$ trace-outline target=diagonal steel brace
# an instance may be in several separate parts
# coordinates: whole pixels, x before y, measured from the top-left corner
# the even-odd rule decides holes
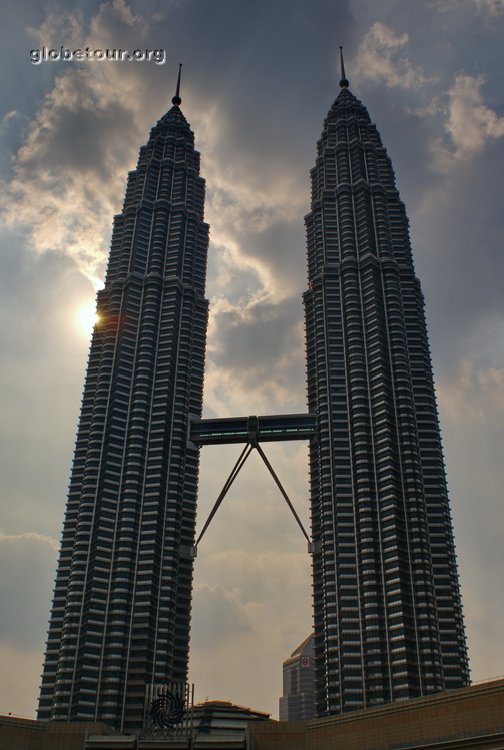
[[[196,558],[197,547],[223,500],[254,447],[259,454],[278,487],[298,525],[308,543],[308,550],[310,553],[314,551],[313,545],[297,513],[279,479],[256,438],[248,441],[235,464],[218,497],[198,537],[192,550],[192,556]]]

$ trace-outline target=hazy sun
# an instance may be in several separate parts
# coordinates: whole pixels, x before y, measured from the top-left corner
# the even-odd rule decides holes
[[[81,332],[89,337],[95,325],[98,321],[99,317],[96,312],[96,305],[94,300],[93,300],[80,307],[77,311],[77,324]]]

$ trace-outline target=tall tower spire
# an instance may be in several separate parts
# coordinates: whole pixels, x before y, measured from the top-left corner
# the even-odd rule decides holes
[[[182,63],[179,63],[179,68],[177,82],[176,91],[175,95],[172,99],[172,104],[175,106],[180,106],[182,99],[181,101],[180,94],[180,89],[181,73]]]
[[[345,70],[343,54],[343,50],[342,46],[339,47],[340,51],[340,61],[341,77],[340,82],[339,84],[341,88],[348,88],[349,86],[349,82],[345,74]]]
[[[309,411],[318,415],[319,435],[310,448],[315,649],[318,715],[335,714],[467,685],[469,676],[454,545],[421,289],[414,271],[405,210],[396,187],[391,162],[365,107],[349,91],[341,54],[343,91],[329,110],[317,148],[316,166],[312,170],[312,206],[306,218],[309,288],[305,295],[308,399]]]

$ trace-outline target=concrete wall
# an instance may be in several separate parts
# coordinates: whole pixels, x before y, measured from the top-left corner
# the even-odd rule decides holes
[[[45,737],[46,726],[35,720],[2,715],[0,718],[0,746],[1,750],[42,750],[42,744]]]
[[[249,724],[247,730],[247,750],[306,750],[306,738],[307,724],[303,722],[270,722],[258,722],[255,724]]]
[[[31,719],[8,716],[0,716],[0,750],[82,750],[87,734],[100,735],[108,735],[115,734],[114,730],[104,724],[86,723],[45,722]]]
[[[353,712],[342,715],[313,720],[302,725],[281,722],[276,724],[270,722],[254,726],[249,725],[249,750],[340,750],[391,750],[395,748],[412,748],[422,745],[437,745],[445,741],[445,750],[461,746],[493,749],[504,748],[504,679],[492,682],[442,693],[425,698],[395,703],[377,708]],[[471,738],[469,743],[462,740]]]

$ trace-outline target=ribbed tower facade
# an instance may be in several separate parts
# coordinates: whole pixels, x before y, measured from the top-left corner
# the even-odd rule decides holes
[[[201,417],[204,362],[208,303],[204,296],[209,229],[203,220],[205,186],[199,174],[199,155],[194,148],[194,136],[181,112],[178,90],[171,109],[152,129],[147,145],[140,149],[137,168],[129,174],[122,213],[115,217],[105,288],[98,293],[98,321],[93,334],[84,389],[51,616],[39,707],[39,718],[72,721],[103,721],[125,730],[142,727],[146,684],[184,680],[187,674],[192,575],[198,465],[198,449],[187,441],[189,417]]]
[[[315,549],[313,564],[315,646],[318,715],[333,714],[467,685],[469,677],[455,553],[421,288],[414,271],[405,209],[398,194],[391,162],[366,109],[350,91],[343,71],[342,89],[326,118],[318,145],[316,164],[311,173],[312,191],[311,211],[306,218],[309,284],[305,302],[309,411],[318,414],[319,437],[310,448],[312,526]]]

